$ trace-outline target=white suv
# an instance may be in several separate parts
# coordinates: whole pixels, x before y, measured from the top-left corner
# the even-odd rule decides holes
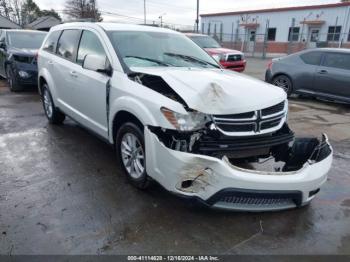
[[[222,69],[216,61],[184,35],[170,30],[152,27],[109,23],[67,23],[52,28],[39,52],[38,62],[39,70],[39,89],[49,123],[60,124],[68,116],[114,145],[121,164],[131,183],[140,188],[146,188],[153,179],[171,192],[184,197],[197,200],[215,208],[246,210],[278,210],[302,206],[310,202],[325,181],[332,162],[332,149],[325,134],[320,141],[316,138],[296,138],[286,123],[288,104],[285,93],[279,88],[240,74]]]

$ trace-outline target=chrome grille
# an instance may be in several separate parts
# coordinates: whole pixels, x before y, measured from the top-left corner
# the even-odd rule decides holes
[[[285,101],[267,108],[260,110],[243,113],[239,114],[223,115],[213,115],[213,119],[218,129],[224,132],[240,135],[255,133],[259,133],[264,132],[273,131],[272,129],[277,127],[280,125],[286,114],[286,103]]]
[[[232,62],[240,61],[242,60],[242,56],[237,54],[231,54],[233,55],[228,55],[227,60],[227,61]]]
[[[285,102],[282,102],[278,104],[271,107],[266,108],[261,110],[262,112],[262,116],[266,116],[278,113],[282,111],[283,111],[285,104]]]

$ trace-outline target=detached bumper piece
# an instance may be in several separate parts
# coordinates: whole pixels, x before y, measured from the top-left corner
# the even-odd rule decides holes
[[[302,205],[302,192],[294,191],[261,191],[251,190],[229,189],[225,189],[220,191],[210,198],[207,202],[211,207],[221,209],[237,210],[256,211],[268,211],[281,210],[299,207]]]

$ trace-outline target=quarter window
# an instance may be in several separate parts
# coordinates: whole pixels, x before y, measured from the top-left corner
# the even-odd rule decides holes
[[[289,30],[288,40],[291,41],[298,41],[299,39],[299,37],[300,27],[290,27]]]
[[[58,43],[57,54],[62,57],[72,61],[74,61],[74,57],[77,44],[79,40],[80,35],[80,31],[78,30],[64,30],[60,38]]]
[[[309,53],[305,53],[300,56],[303,61],[307,64],[312,65],[320,65],[322,56],[322,53],[320,52],[307,52]]]
[[[276,30],[278,29],[274,28],[269,28],[268,31],[268,35],[267,40],[270,41],[275,41],[276,37]]]
[[[81,65],[83,64],[84,59],[86,55],[97,55],[106,58],[106,54],[102,45],[98,37],[93,33],[89,31],[83,31],[78,51],[77,59],[77,63]]]
[[[43,47],[43,50],[50,52],[51,52],[55,53],[58,39],[61,33],[61,31],[53,31],[48,37]]]
[[[339,41],[340,39],[341,28],[343,27],[339,26],[329,26],[327,38],[328,41]]]
[[[329,67],[331,67],[341,69],[350,70],[350,56],[349,54],[335,53],[327,53],[324,62],[324,66]]]
[[[349,31],[348,38],[348,42],[350,42],[350,29]]]

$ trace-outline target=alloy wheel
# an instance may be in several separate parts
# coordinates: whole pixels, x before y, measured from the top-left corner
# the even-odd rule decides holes
[[[51,98],[48,90],[46,88],[44,91],[43,98],[45,111],[48,117],[51,118],[53,113],[53,106]]]
[[[278,77],[273,81],[273,85],[277,86],[281,88],[288,94],[290,90],[291,86],[291,84],[289,80],[290,79],[288,79],[284,77]]]
[[[134,134],[130,133],[125,133],[123,137],[122,138],[120,148],[122,159],[124,166],[127,171],[132,178],[137,179],[141,177],[144,173],[145,169],[144,164],[144,151],[142,145],[139,140]]]

